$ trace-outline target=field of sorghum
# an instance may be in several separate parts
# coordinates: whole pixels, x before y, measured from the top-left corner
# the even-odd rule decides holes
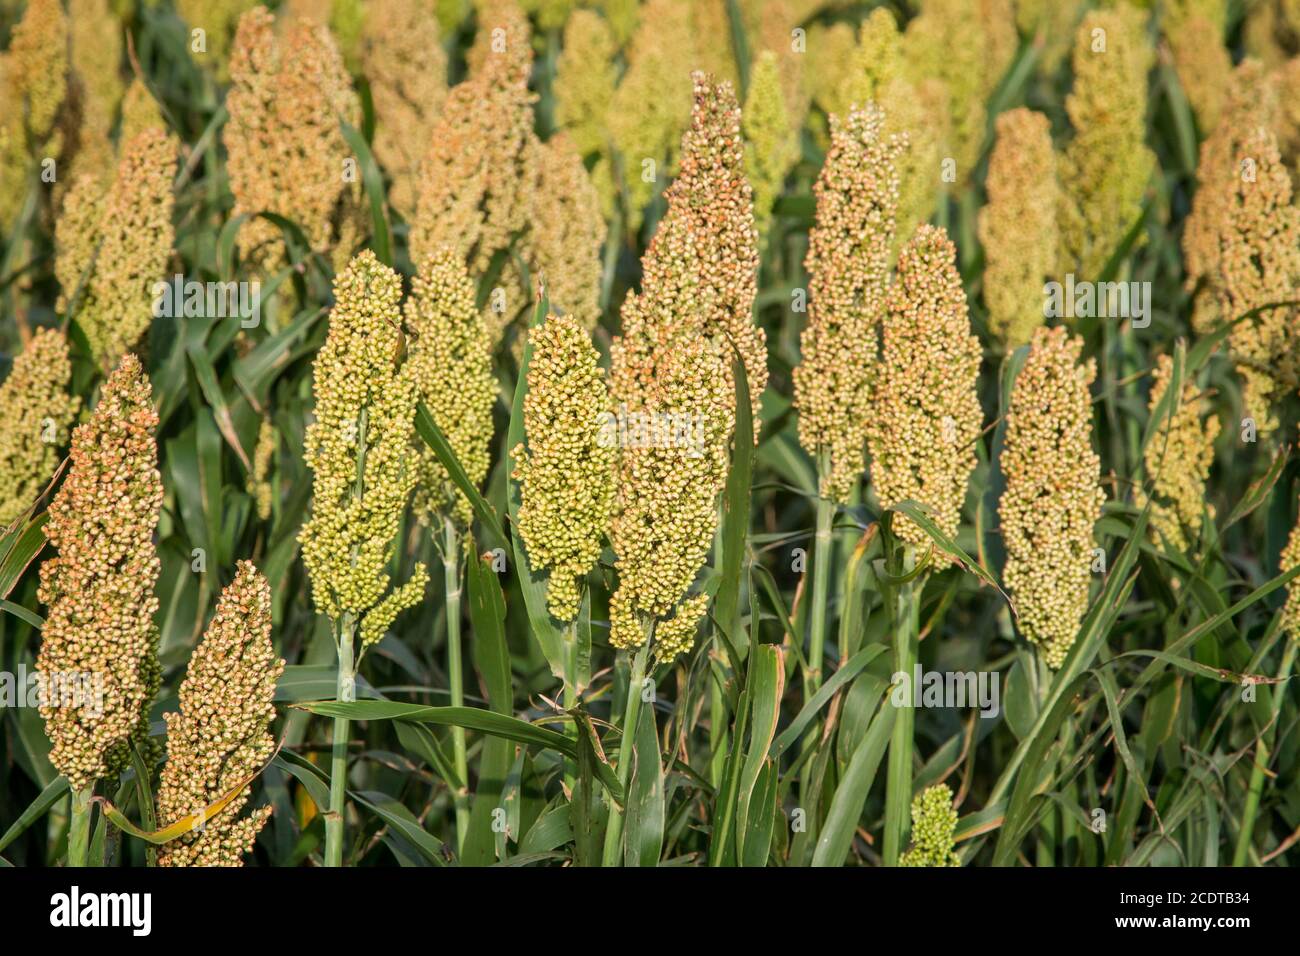
[[[0,0],[0,865],[140,865],[1276,865],[1296,862],[1300,840],[1300,701],[1290,683],[1300,639],[1300,464],[1291,453],[1300,402],[1300,5],[1293,0],[1133,2],[712,0],[288,0],[275,10],[243,0]]]

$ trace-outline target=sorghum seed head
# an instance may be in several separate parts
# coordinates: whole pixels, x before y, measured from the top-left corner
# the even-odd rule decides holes
[[[67,97],[60,122],[64,131],[64,154],[75,174],[83,170],[96,172],[111,164],[110,131],[124,91],[120,70],[123,48],[121,24],[106,0],[70,0],[68,5],[70,64]]]
[[[676,615],[706,557],[717,526],[717,499],[725,483],[734,394],[728,383],[729,355],[723,355],[720,341],[700,332],[711,309],[704,289],[696,242],[685,216],[669,214],[662,222],[643,259],[642,292],[629,294],[622,307],[624,334],[615,340],[611,352],[611,394],[620,413],[628,417],[628,441],[621,443],[615,510],[610,537],[617,560],[619,584],[611,600],[611,644],[628,649],[645,641],[646,624]],[[684,628],[670,625],[669,635],[681,643]]]
[[[1058,214],[1061,244],[1060,271],[1078,273],[1084,279],[1095,280],[1140,215],[1143,194],[1157,164],[1154,154],[1145,144],[1147,73],[1154,57],[1145,33],[1146,13],[1121,2],[1117,7],[1088,13],[1077,31],[1073,58],[1074,86],[1065,103],[1074,134],[1060,161],[1061,204]]]
[[[953,803],[953,795],[947,784],[938,784],[927,788],[914,798],[911,809],[912,828],[911,833],[913,847],[900,856],[899,865],[910,867],[959,867],[961,862],[954,850],[958,815]]]
[[[64,148],[62,131],[58,122],[67,95],[69,28],[60,0],[31,0],[11,34],[8,51],[0,52],[0,159],[0,230],[7,230],[24,202],[36,166],[42,159],[59,157]]]
[[[1000,465],[1006,485],[998,505],[999,522],[1007,556],[1003,578],[1016,603],[1022,636],[1039,647],[1049,667],[1059,667],[1073,644],[1087,606],[1095,524],[1106,496],[1100,487],[1099,458],[1092,447],[1092,405],[1089,388],[1096,376],[1095,362],[1079,363],[1083,340],[1067,336],[1065,328],[1039,328],[1034,332],[1028,356],[1012,388]]]
[[[687,123],[691,100],[690,72],[695,67],[695,40],[689,4],[679,0],[648,0],[641,12],[641,20],[627,52],[628,67],[614,95],[609,115],[610,135],[623,160],[629,230],[634,231],[640,227],[644,210],[656,193],[656,183],[673,174],[681,135]]]
[[[406,505],[416,481],[416,464],[412,449],[416,388],[412,374],[394,364],[401,343],[400,318],[401,281],[397,274],[365,249],[336,280],[328,336],[314,363],[315,420],[307,427],[305,458],[313,473],[313,512],[299,535],[317,609],[335,621],[346,615],[361,622],[363,637],[379,637],[369,620],[372,615],[386,627],[396,612],[390,602],[378,608],[391,583],[387,567]],[[412,576],[413,589],[400,591],[408,603],[415,603],[426,572],[418,565]],[[364,444],[364,471],[358,459]]]
[[[990,330],[1004,342],[1008,351],[1026,343],[1044,319],[1043,282],[1054,270],[1058,240],[1056,213],[1059,196],[1049,122],[1044,115],[1021,107],[1000,114],[996,121],[996,142],[989,163],[986,184],[988,202],[979,215],[978,232],[987,257],[983,285]]]
[[[124,145],[112,189],[102,201],[103,212],[93,234],[98,242],[98,251],[77,318],[96,357],[105,368],[112,367],[125,352],[135,347],[148,328],[153,316],[153,285],[165,275],[175,233],[172,221],[177,140],[156,126],[144,130]],[[68,279],[63,291],[66,296],[76,287],[75,272],[90,260],[85,254],[88,224],[82,216],[90,214],[91,201],[79,199],[70,244],[72,258],[60,277]]]
[[[751,398],[755,441],[758,437],[760,399],[768,378],[765,332],[753,322],[753,308],[757,290],[759,259],[751,188],[744,174],[744,148],[740,130],[741,113],[730,82],[717,82],[702,72],[693,73],[694,97],[691,124],[682,137],[680,173],[666,193],[670,216],[683,216],[694,236],[703,304],[703,334],[721,341],[723,356],[731,354],[726,342],[732,343],[743,361]]]
[[[529,224],[529,188],[536,180],[537,140],[533,130],[532,96],[527,87],[531,56],[526,21],[507,17],[496,26],[497,19],[484,20],[479,27],[484,46],[471,51],[471,77],[449,90],[421,163],[416,194],[416,217],[411,224],[410,247],[413,262],[420,263],[449,245],[476,276],[484,273],[495,254],[505,249]],[[493,50],[492,31],[506,31],[498,36],[500,51]]]
[[[580,609],[582,580],[596,563],[609,525],[613,502],[613,472],[618,445],[606,439],[610,400],[595,350],[584,327],[570,316],[551,316],[528,332],[532,348],[523,412],[527,451],[522,444],[513,451],[520,488],[518,527],[534,568],[551,572],[547,595],[550,611],[559,621],[572,621]]]
[[[526,237],[526,253],[531,272],[544,278],[551,301],[578,320],[585,329],[593,329],[600,318],[600,299],[603,268],[602,256],[607,230],[600,208],[600,198],[580,155],[566,135],[558,133],[538,148],[536,169],[537,179],[530,196],[532,226]]]
[[[263,418],[260,424],[253,459],[253,469],[248,480],[248,490],[254,499],[258,517],[262,520],[266,520],[271,516],[274,497],[274,492],[270,477],[273,460],[279,441],[279,432],[270,418]]]
[[[1193,111],[1201,132],[1207,133],[1215,128],[1232,71],[1232,57],[1224,42],[1227,14],[1226,0],[1181,0],[1163,6],[1162,29],[1167,39],[1179,80]]]
[[[59,449],[67,444],[71,425],[80,407],[80,398],[66,393],[72,372],[66,339],[61,332],[49,328],[36,331],[22,352],[15,359],[9,374],[0,386],[0,408],[4,409],[5,427],[0,436],[0,529],[7,527],[31,506],[53,475],[60,459]]]
[[[1151,485],[1151,536],[1155,541],[1162,535],[1175,550],[1184,551],[1199,538],[1206,504],[1206,483],[1214,458],[1214,443],[1220,431],[1219,419],[1212,417],[1202,420],[1202,403],[1194,382],[1185,381],[1177,405],[1171,416],[1153,436],[1144,453],[1146,476]],[[1173,360],[1167,353],[1157,356],[1149,405],[1152,414],[1168,390],[1173,370]],[[1144,507],[1149,496],[1140,489],[1135,497],[1137,507]]]
[[[38,597],[48,608],[36,667],[46,677],[84,675],[102,683],[103,699],[77,706],[44,706],[40,709],[51,744],[50,761],[76,791],[119,772],[128,760],[131,741],[146,742],[148,709],[158,688],[157,631],[153,618],[159,604],[154,593],[160,565],[153,543],[163,497],[154,438],[158,422],[147,377],[135,355],[127,354],[106,382],[91,418],[72,433],[71,470],[49,508],[45,533],[58,553],[41,564]]]
[[[942,229],[924,224],[901,252],[883,326],[883,348],[872,392],[872,411],[865,426],[874,483],[882,508],[910,499],[927,506],[938,528],[955,537],[969,478],[976,464],[975,443],[980,437],[982,414],[976,389],[981,357],[978,339],[971,335],[965,294],[955,264],[955,248]],[[931,541],[911,520],[902,517],[893,527],[901,539],[914,545],[927,546]]]
[[[157,129],[165,132],[167,127],[158,104],[144,83],[137,76],[127,89],[123,98],[121,124],[119,134],[119,141],[124,148],[140,133],[148,129]]]
[[[1183,233],[1182,248],[1186,275],[1185,288],[1190,292],[1197,292],[1192,320],[1193,328],[1204,335],[1220,321],[1232,318],[1221,314],[1221,301],[1224,296],[1223,249],[1232,230],[1238,191],[1236,181],[1253,170],[1237,166],[1253,131],[1274,126],[1279,118],[1279,92],[1275,80],[1258,61],[1247,59],[1236,67],[1226,88],[1218,122],[1201,146],[1197,169],[1197,185]]]
[[[345,180],[344,162],[353,157],[340,129],[340,116],[355,127],[360,123],[360,106],[328,28],[301,18],[291,18],[278,38],[273,14],[259,5],[240,17],[230,64],[231,86],[225,101],[229,116],[223,132],[231,190],[235,198],[234,215],[272,211],[298,223],[315,250],[329,250],[339,236],[335,225],[359,199],[359,184]],[[264,268],[273,268],[285,253],[279,227],[260,217],[242,224],[238,239],[240,254]]]
[[[754,63],[742,116],[742,128],[745,146],[745,171],[753,191],[756,228],[762,237],[766,236],[771,223],[773,206],[783,187],[786,179],[799,157],[798,129],[792,128],[781,84],[780,62],[776,54],[765,49]]]
[[[937,78],[946,88],[944,156],[956,160],[957,182],[968,182],[976,166],[984,139],[988,100],[1010,64],[1018,43],[1010,0],[926,0],[920,6],[920,13],[909,22],[904,36],[904,62],[914,83],[918,84],[925,78]]]
[[[1291,640],[1300,641],[1300,585],[1294,581],[1288,586],[1286,599],[1281,616],[1281,626],[1283,631]],[[1279,559],[1279,572],[1285,573],[1295,568],[1300,562],[1300,522],[1292,530]]]
[[[555,100],[555,120],[558,128],[567,132],[582,156],[609,153],[608,128],[610,106],[617,83],[616,57],[617,47],[610,24],[597,11],[580,9],[573,12],[565,26],[562,52],[558,58],[553,88]]]
[[[437,19],[428,15],[427,4],[421,0],[382,0],[371,3],[363,34],[363,66],[369,85],[375,113],[374,155],[392,179],[388,195],[392,206],[409,220],[414,216],[417,178],[420,160],[432,137],[447,89],[447,57],[441,43]]]
[[[250,561],[240,561],[234,580],[222,591],[214,615],[192,655],[179,691],[179,710],[165,715],[167,726],[167,760],[161,774],[157,803],[159,823],[165,826],[202,811],[247,778],[257,773],[275,750],[269,727],[275,716],[273,695],[285,662],[272,651],[271,587]],[[196,829],[160,847],[157,865],[167,867],[240,866],[272,811],[269,805],[240,816],[252,789],[246,785],[230,803]]]
[[[231,47],[240,17],[250,9],[257,5],[256,0],[176,0],[176,11],[190,28],[204,30],[205,51],[192,54],[199,63],[212,70],[219,81],[224,83],[230,79],[230,69]]]
[[[821,476],[821,494],[836,501],[845,501],[865,468],[864,445],[870,412],[871,384],[876,365],[878,331],[886,307],[886,290],[899,190],[896,162],[907,144],[904,138],[884,135],[884,115],[872,105],[832,119],[832,145],[814,190],[817,203],[816,223],[810,234],[806,268],[810,276],[809,319],[800,341],[802,360],[794,372],[794,403],[799,412],[799,438],[810,455],[829,454],[829,471]]]
[[[490,463],[490,445],[493,433],[492,410],[498,392],[492,370],[491,341],[480,312],[475,308],[475,290],[462,262],[453,250],[445,247],[426,257],[413,281],[413,292],[405,307],[405,325],[409,334],[406,372],[414,382],[418,398],[423,401],[450,444],[472,483],[477,487],[485,480]],[[419,478],[414,509],[422,522],[431,523],[446,516],[466,525],[473,519],[468,501],[456,487],[432,451],[421,442],[418,459]]]

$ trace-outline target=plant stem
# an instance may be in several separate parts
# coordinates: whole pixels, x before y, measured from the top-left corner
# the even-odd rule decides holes
[[[461,639],[461,594],[459,556],[459,536],[455,523],[445,516],[443,554],[446,601],[447,661],[451,706],[464,707],[463,670]],[[470,821],[467,750],[465,729],[457,726],[452,728],[453,752],[453,763],[460,784],[453,796],[456,821],[456,844],[458,853],[462,852]]]
[[[886,866],[897,866],[909,829],[909,819],[912,794],[913,734],[916,703],[920,690],[912,679],[916,661],[919,625],[919,595],[923,578],[898,585],[896,600],[895,639],[895,671],[903,673],[911,685],[911,697],[895,719],[889,751],[885,814],[883,858]],[[915,565],[915,555],[911,546],[906,546],[901,570],[904,574],[912,571]]]
[[[649,644],[649,635],[632,659],[617,764],[617,773],[620,786],[626,796],[632,764],[631,753],[640,711],[642,687],[644,680]],[[602,856],[602,866],[618,866],[621,860],[621,841],[623,829],[623,813],[611,803]]]
[[[325,820],[326,839],[325,862],[326,867],[342,867],[350,721],[347,717],[336,717],[333,724],[329,808]],[[353,642],[355,619],[349,612],[341,618],[336,691],[336,700],[344,703],[355,702],[355,684]]]
[[[91,801],[93,794],[94,786],[93,782],[81,790],[71,792],[71,812],[68,835],[67,862],[68,867],[86,867],[90,840],[92,809]]]
[[[816,502],[816,524],[813,555],[813,591],[810,615],[810,632],[808,666],[805,676],[805,698],[810,698],[821,685],[823,668],[830,572],[833,561],[834,542],[831,535],[836,505],[829,499],[819,495]]]
[[[1280,684],[1272,689],[1270,725],[1256,744],[1254,763],[1248,788],[1246,801],[1231,866],[1240,867],[1246,864],[1253,835],[1254,827],[1262,795],[1266,771],[1271,755],[1271,744],[1281,707],[1284,684]],[[1288,636],[1278,677],[1283,681],[1288,678],[1294,665],[1300,643]]]

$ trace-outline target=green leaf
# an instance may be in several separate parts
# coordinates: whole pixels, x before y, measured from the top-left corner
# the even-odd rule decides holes
[[[0,561],[0,598],[7,598],[20,577],[46,544],[46,536],[43,529],[48,519],[48,512],[41,512],[26,523],[20,531],[16,529],[7,535],[0,544],[4,548],[3,557]]]
[[[371,150],[364,137],[358,130],[340,118],[340,129],[349,146],[356,155],[360,169],[371,215],[372,240],[373,250],[377,258],[387,266],[392,267],[391,236],[385,209],[386,200],[382,176]]]
[[[936,548],[947,555],[986,584],[997,590],[1015,615],[1015,605],[989,570],[971,557],[940,529],[928,515],[923,505],[909,500],[898,503],[890,509],[905,515],[913,521],[932,541]]]
[[[444,865],[450,851],[439,841],[423,829],[410,810],[400,803],[382,792],[368,791],[349,791],[349,796],[357,803],[367,808],[418,850],[434,865]]]
[[[634,762],[627,795],[627,804],[624,826],[624,865],[657,867],[662,850],[665,821],[664,777],[657,733],[656,717],[652,706],[641,707],[633,750]]]
[[[433,451],[456,485],[466,496],[475,514],[492,540],[490,544],[504,548],[508,546],[499,518],[496,513],[469,479],[463,467],[457,458],[446,437],[423,402],[418,402],[415,421],[416,432]]]
[[[342,717],[357,721],[400,720],[447,726],[457,726],[529,745],[557,751],[567,756],[576,757],[576,747],[572,740],[557,732],[511,717],[480,708],[421,705],[390,701],[369,701],[343,702],[322,700],[293,704],[296,708],[327,717]]]
[[[744,841],[750,829],[751,805],[760,776],[769,765],[768,752],[772,744],[780,714],[785,674],[781,649],[772,644],[758,644],[752,651],[750,686],[751,716],[749,722],[750,737],[739,781],[735,819],[737,855],[742,861],[748,856],[766,860],[768,846],[747,848]],[[759,809],[759,820],[764,822],[770,819],[771,807]]]
[[[866,733],[853,754],[844,775],[835,791],[813,855],[812,866],[841,866],[846,858],[867,798],[890,739],[897,711],[887,696],[882,702]]]
[[[50,809],[55,804],[69,792],[69,786],[66,778],[61,775],[50,782],[0,838],[0,851],[6,849],[11,843],[34,823],[45,815]]]
[[[512,717],[513,703],[509,658],[504,632],[505,606],[500,584],[496,574],[478,554],[471,552],[467,562],[469,600],[473,639],[471,647],[473,659],[486,688],[491,709],[502,716]],[[494,812],[502,807],[503,788],[514,757],[512,741],[494,736],[484,742],[468,831],[462,847],[462,861],[467,865],[486,865],[495,861],[497,854],[497,834],[492,825]]]

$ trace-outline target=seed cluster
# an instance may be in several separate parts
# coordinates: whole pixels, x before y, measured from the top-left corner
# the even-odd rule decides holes
[[[606,164],[609,160],[608,124],[610,107],[617,81],[616,63],[617,45],[609,22],[595,10],[580,10],[573,11],[565,27],[563,50],[557,62],[553,90],[555,101],[555,119],[558,128],[567,132],[576,147],[583,156],[598,154]]]
[[[1061,327],[1035,330],[1026,362],[1012,388],[1000,465],[1006,483],[997,511],[1007,558],[1003,577],[1016,603],[1021,634],[1039,647],[1049,667],[1059,667],[1073,644],[1087,606],[1094,540],[1093,530],[1105,498],[1099,482],[1100,461],[1092,446],[1092,404],[1089,389],[1096,376],[1095,361],[1079,362],[1084,342]]]
[[[844,116],[852,109],[874,103],[885,112],[884,135],[898,134],[906,143],[893,162],[899,173],[899,196],[896,213],[895,244],[891,254],[896,255],[898,241],[909,237],[919,222],[928,219],[934,208],[940,172],[940,153],[946,133],[948,94],[944,81],[932,75],[913,75],[903,49],[904,40],[893,14],[886,7],[878,7],[862,22],[856,40],[848,24],[837,24],[829,28],[822,42],[828,41],[842,62],[825,64],[818,81],[817,102],[829,117]]]
[[[417,174],[421,158],[431,140],[447,89],[447,63],[436,18],[429,16],[422,0],[384,0],[370,5],[363,38],[363,63],[375,112],[374,155],[392,179],[387,196],[394,208],[409,220],[415,213]]]
[[[400,317],[401,282],[399,276],[365,249],[336,280],[328,335],[314,363],[315,420],[307,427],[305,458],[313,473],[313,513],[299,535],[317,609],[330,618],[360,620],[364,644],[378,640],[399,611],[417,601],[427,574],[423,566],[417,565],[410,590],[401,591],[405,602],[379,604],[391,584],[388,566],[403,512],[416,482],[415,460],[411,452],[416,394],[415,377],[395,364],[401,342]]]
[[[490,464],[490,445],[493,433],[492,409],[498,393],[491,362],[491,340],[474,301],[474,287],[462,263],[451,249],[445,248],[427,257],[413,281],[413,292],[405,307],[405,325],[409,336],[406,372],[414,382],[418,398],[426,404],[474,486],[482,486]],[[467,498],[457,489],[432,451],[421,441],[418,461],[419,478],[414,509],[424,523],[432,523],[446,516],[467,526],[473,518]]]
[[[622,308],[624,332],[611,347],[611,393],[616,405],[630,413],[690,423],[690,440],[631,443],[620,449],[615,511],[610,536],[617,559],[619,582],[611,601],[611,644],[625,649],[645,641],[645,622],[696,609],[696,604],[680,606],[706,557],[717,527],[717,500],[725,483],[734,394],[727,386],[727,365],[718,342],[699,332],[708,314],[697,243],[685,217],[670,212],[656,233],[643,260],[642,292],[629,294]],[[671,631],[680,644],[688,623],[684,618]]]
[[[755,224],[760,236],[766,237],[771,223],[773,206],[784,185],[786,179],[799,157],[798,131],[791,124],[781,83],[781,64],[775,53],[765,49],[754,62],[742,117],[742,128],[745,146],[745,173],[753,189]]]
[[[817,205],[816,222],[810,234],[806,268],[810,275],[809,320],[800,340],[802,363],[793,371],[794,403],[799,412],[799,440],[811,455],[829,454],[829,468],[821,477],[821,495],[844,502],[865,469],[864,446],[869,418],[872,380],[877,365],[879,326],[884,316],[890,256],[899,191],[896,163],[906,144],[904,138],[883,135],[884,116],[876,107],[868,106],[832,120],[832,146],[814,189]]]
[[[1145,448],[1144,457],[1147,478],[1150,483],[1151,513],[1150,521],[1153,537],[1162,536],[1175,550],[1186,551],[1199,537],[1206,505],[1206,484],[1214,458],[1214,443],[1220,431],[1219,419],[1212,417],[1202,420],[1202,403],[1194,382],[1184,382],[1177,406],[1170,417]],[[1149,407],[1153,415],[1158,404],[1168,391],[1173,371],[1173,359],[1163,353],[1157,358]],[[1134,497],[1138,507],[1145,507],[1148,496],[1140,490]]]
[[[1000,114],[996,122],[996,143],[989,162],[986,184],[988,202],[979,215],[978,233],[987,257],[983,286],[990,330],[1004,342],[1008,351],[1026,343],[1044,318],[1043,283],[1054,271],[1058,240],[1056,212],[1059,196],[1049,122],[1045,115],[1021,107]]]
[[[58,451],[68,443],[69,429],[80,407],[80,398],[67,393],[72,371],[67,342],[63,334],[55,330],[43,329],[35,332],[25,349],[15,359],[11,371],[0,387],[0,409],[4,409],[5,427],[0,434],[0,531],[10,525],[30,508],[54,473],[60,458]]]
[[[581,581],[598,560],[602,541],[608,530],[613,504],[613,474],[618,447],[602,438],[602,427],[609,410],[608,394],[595,351],[585,330],[572,316],[551,316],[528,333],[532,348],[523,413],[527,452],[522,444],[513,450],[520,489],[519,530],[534,568],[549,570],[548,604],[552,614],[561,621],[573,621],[579,610]]]
[[[1204,133],[1213,130],[1218,120],[1232,69],[1232,58],[1223,40],[1227,22],[1227,0],[1178,0],[1164,6],[1162,24],[1180,84],[1195,115],[1199,127]]]
[[[98,779],[115,776],[128,762],[130,741],[146,742],[148,710],[160,684],[155,617],[158,603],[153,591],[161,568],[153,543],[163,497],[154,438],[159,418],[152,405],[150,384],[138,360],[128,353],[106,382],[91,418],[73,432],[69,474],[49,507],[45,533],[58,553],[41,564],[38,597],[48,608],[36,667],[44,674],[83,674],[102,680],[103,700],[77,707],[51,706],[40,709],[51,744],[50,761],[78,792]]]
[[[628,67],[612,99],[609,120],[610,134],[623,162],[625,195],[630,231],[639,230],[645,208],[657,192],[656,185],[674,173],[679,146],[691,100],[690,72],[695,66],[695,41],[690,4],[679,0],[649,0],[641,9],[641,21],[626,53]]]
[[[175,235],[172,220],[177,141],[159,127],[146,128],[125,144],[112,189],[99,203],[87,196],[69,196],[70,216],[69,258],[61,273],[66,297],[84,281],[84,302],[76,315],[96,358],[105,368],[113,366],[124,353],[138,344],[153,319],[153,284],[164,279]],[[94,261],[89,280],[84,280],[84,269]],[[99,207],[103,209],[96,223],[92,218]],[[72,189],[79,191],[84,179]],[[91,240],[98,243],[97,254]]]
[[[68,50],[68,22],[59,0],[29,0],[21,19],[13,29],[8,49],[0,54],[0,167],[0,229],[7,230],[24,202],[33,168],[41,159],[59,155],[62,147],[62,132],[55,125],[67,94]]]
[[[725,342],[730,342],[739,354],[745,368],[757,441],[760,399],[768,378],[765,332],[753,320],[759,261],[751,188],[744,173],[744,147],[740,132],[740,111],[730,82],[717,82],[702,72],[693,73],[694,97],[691,124],[682,139],[680,173],[665,195],[672,215],[682,215],[694,237],[699,260],[703,334],[718,340],[724,357],[731,353]],[[729,360],[727,382],[734,396]]]
[[[1146,13],[1123,3],[1114,8],[1087,13],[1077,32],[1073,57],[1074,85],[1065,105],[1075,134],[1060,160],[1061,202],[1058,214],[1061,243],[1060,272],[1075,272],[1081,278],[1096,281],[1110,257],[1141,214],[1141,199],[1157,163],[1153,152],[1144,144],[1147,101],[1147,74],[1154,58],[1145,34]]]
[[[345,235],[344,221],[359,202],[359,173],[348,182],[344,161],[355,160],[341,132],[340,116],[354,127],[360,126],[360,105],[328,29],[299,17],[286,21],[282,37],[277,35],[274,15],[260,5],[240,17],[230,64],[231,86],[225,101],[229,117],[222,132],[228,155],[227,168],[235,200],[234,215],[274,212],[297,222],[315,250],[328,250]],[[241,255],[264,269],[273,269],[283,260],[284,248],[279,227],[264,218],[251,218],[240,226],[238,245]]]
[[[941,81],[947,94],[943,115],[945,132],[943,155],[956,161],[956,182],[965,183],[972,178],[984,139],[989,99],[1012,61],[1018,44],[1010,0],[922,0],[919,14],[908,25],[904,40],[904,56],[914,78],[931,77]]]
[[[179,712],[167,713],[167,760],[162,772],[156,807],[160,824],[166,826],[203,810],[260,770],[275,750],[269,727],[275,716],[273,695],[285,662],[274,654],[271,641],[271,593],[269,584],[250,561],[240,561],[233,581],[222,592],[213,617],[192,655],[179,690]],[[159,867],[240,866],[272,811],[268,805],[241,817],[252,788],[246,785],[230,803],[196,829],[166,844],[158,852]]]
[[[883,327],[883,344],[866,431],[874,484],[883,508],[911,499],[928,507],[937,526],[951,537],[955,536],[970,476],[976,463],[974,447],[981,429],[982,415],[976,389],[982,352],[977,338],[971,335],[964,290],[955,266],[955,248],[942,229],[924,224],[902,249]],[[894,526],[900,538],[914,545],[929,545],[930,539],[911,520],[904,518]]]
[[[927,788],[913,799],[911,810],[912,827],[911,832],[913,847],[900,856],[899,865],[909,867],[959,867],[960,861],[954,850],[958,815],[953,804],[953,794],[947,784],[938,784]]]
[[[1279,119],[1278,85],[1258,61],[1246,59],[1234,70],[1226,90],[1218,124],[1201,145],[1197,168],[1197,186],[1184,229],[1182,245],[1186,275],[1185,289],[1197,294],[1192,319],[1193,328],[1203,335],[1228,316],[1220,314],[1224,282],[1222,256],[1227,234],[1232,229],[1234,181],[1248,171],[1237,166],[1250,131],[1273,126]]]
[[[577,150],[565,134],[557,134],[539,147],[536,166],[537,180],[530,197],[532,227],[527,236],[526,251],[531,271],[545,281],[550,301],[578,320],[585,329],[593,329],[599,318],[603,267],[601,255],[607,232],[597,190]]]
[[[274,497],[274,493],[270,477],[274,456],[279,442],[279,432],[270,418],[263,418],[260,424],[253,459],[253,469],[248,480],[248,491],[253,496],[258,517],[265,521],[271,516]]]
[[[124,90],[119,71],[123,45],[118,21],[107,0],[70,0],[68,7],[69,33],[69,66],[64,114],[59,121],[65,141],[64,146],[69,181],[82,171],[97,173],[112,166],[112,151],[110,133]],[[125,143],[131,137],[124,132],[119,138]]]
[[[1291,640],[1300,641],[1300,586],[1293,581],[1288,587],[1285,603],[1281,612],[1281,629]],[[1279,573],[1285,573],[1300,565],[1300,523],[1292,529],[1279,560]]]
[[[1219,311],[1228,320],[1265,305],[1295,300],[1300,286],[1300,209],[1293,204],[1290,174],[1282,163],[1275,135],[1267,128],[1256,128],[1243,139],[1238,156],[1238,169],[1253,163],[1253,176],[1238,175],[1231,181],[1227,226],[1220,235],[1221,291]],[[1235,327],[1229,335],[1230,348],[1243,381],[1243,399],[1247,412],[1265,435],[1277,428],[1276,404],[1300,385],[1300,371],[1295,352],[1298,340],[1294,325],[1297,313],[1296,307],[1267,309],[1256,317]]]
[[[529,184],[534,183],[537,145],[532,129],[532,94],[526,89],[531,57],[527,22],[511,20],[486,22],[480,29],[481,42],[471,52],[472,76],[449,91],[420,167],[414,220],[410,238],[412,260],[421,263],[444,246],[450,246],[476,276],[484,272],[497,252],[508,249],[514,237],[528,225]],[[499,51],[491,47],[495,30],[505,31],[496,35]]]

